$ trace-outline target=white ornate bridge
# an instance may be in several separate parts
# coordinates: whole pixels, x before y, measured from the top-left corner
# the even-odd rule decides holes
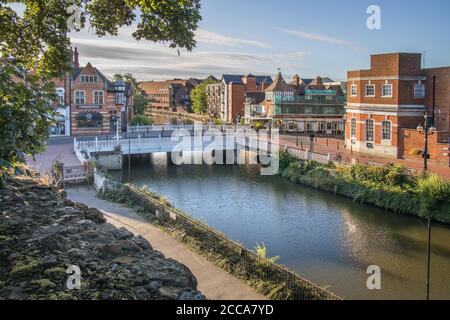
[[[162,152],[169,153],[175,151],[190,152],[210,150],[235,150],[238,148],[245,148],[249,150],[258,151],[270,152],[270,144],[266,136],[262,137],[247,127],[223,126],[205,126],[201,127],[187,126],[150,126],[129,130],[128,135],[118,135],[111,137],[98,137],[74,138],[74,150],[76,155],[81,162],[89,160],[93,154],[113,152],[119,152],[123,155],[129,155],[148,154]]]

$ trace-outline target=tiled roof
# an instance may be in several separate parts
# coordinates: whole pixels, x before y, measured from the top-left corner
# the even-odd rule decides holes
[[[246,95],[246,101],[249,102],[256,104],[258,104],[262,103],[265,99],[265,93],[263,92],[247,92]]]
[[[280,92],[289,91],[295,91],[293,87],[287,84],[284,80],[281,74],[281,72],[278,72],[278,73],[275,78],[275,79],[271,85],[264,91],[269,92],[282,91]]]

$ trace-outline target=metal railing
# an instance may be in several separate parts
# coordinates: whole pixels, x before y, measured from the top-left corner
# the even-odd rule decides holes
[[[176,231],[180,231],[187,236],[197,241],[201,247],[202,251],[209,253],[228,263],[235,270],[239,270],[239,274],[245,278],[265,281],[283,285],[289,292],[288,299],[295,300],[340,300],[341,298],[313,283],[307,280],[298,274],[288,269],[284,266],[262,257],[238,243],[228,238],[228,237],[165,203],[131,186],[117,183],[110,184],[102,182],[102,186],[107,186],[106,189],[113,188],[125,188],[125,192],[129,193],[131,199],[140,205],[148,212],[154,216],[160,224]]]

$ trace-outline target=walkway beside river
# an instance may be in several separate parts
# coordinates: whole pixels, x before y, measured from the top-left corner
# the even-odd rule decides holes
[[[96,208],[103,212],[108,222],[117,227],[124,227],[134,234],[142,236],[151,243],[153,248],[163,253],[167,258],[171,258],[187,266],[198,280],[198,288],[208,299],[215,300],[263,300],[265,297],[257,293],[245,283],[213,264],[205,258],[193,252],[187,247],[171,236],[148,222],[142,217],[138,215],[132,210],[121,205],[113,203],[97,198],[95,190],[91,187],[81,187],[66,190],[69,199],[75,202],[83,203],[90,207]]]

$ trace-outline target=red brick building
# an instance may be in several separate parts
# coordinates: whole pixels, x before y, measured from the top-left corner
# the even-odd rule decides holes
[[[435,125],[438,131],[444,131],[448,132],[449,124],[448,114],[449,110],[449,76],[450,68],[421,69],[421,54],[415,53],[393,53],[391,54],[380,54],[371,56],[371,69],[365,70],[349,71],[347,80],[346,133],[346,145],[355,151],[393,157],[403,157],[406,151],[407,142],[403,131],[407,129],[416,129],[419,124],[424,124],[425,110],[432,117],[432,83],[433,75],[436,75],[436,100]],[[416,130],[414,134],[421,135]],[[438,135],[443,136],[442,132]]]
[[[262,92],[274,82],[271,77],[266,75],[260,76],[255,76],[251,74],[246,75],[222,75],[221,90],[218,94],[223,97],[221,101],[220,113],[218,114],[222,120],[230,122],[234,121],[238,115],[243,118],[245,114],[245,107],[246,93]],[[208,110],[210,110],[211,106],[208,106]],[[217,109],[219,108],[215,107],[213,108]]]
[[[73,72],[54,80],[60,100],[57,109],[61,116],[58,120],[55,127],[51,129],[53,135],[71,135],[75,136],[86,135],[97,135],[115,132],[117,123],[120,131],[125,131],[132,112],[131,108],[132,104],[132,90],[130,86],[121,81],[113,82],[107,78],[96,68],[89,63],[84,67],[80,67],[77,47],[73,53]]]

